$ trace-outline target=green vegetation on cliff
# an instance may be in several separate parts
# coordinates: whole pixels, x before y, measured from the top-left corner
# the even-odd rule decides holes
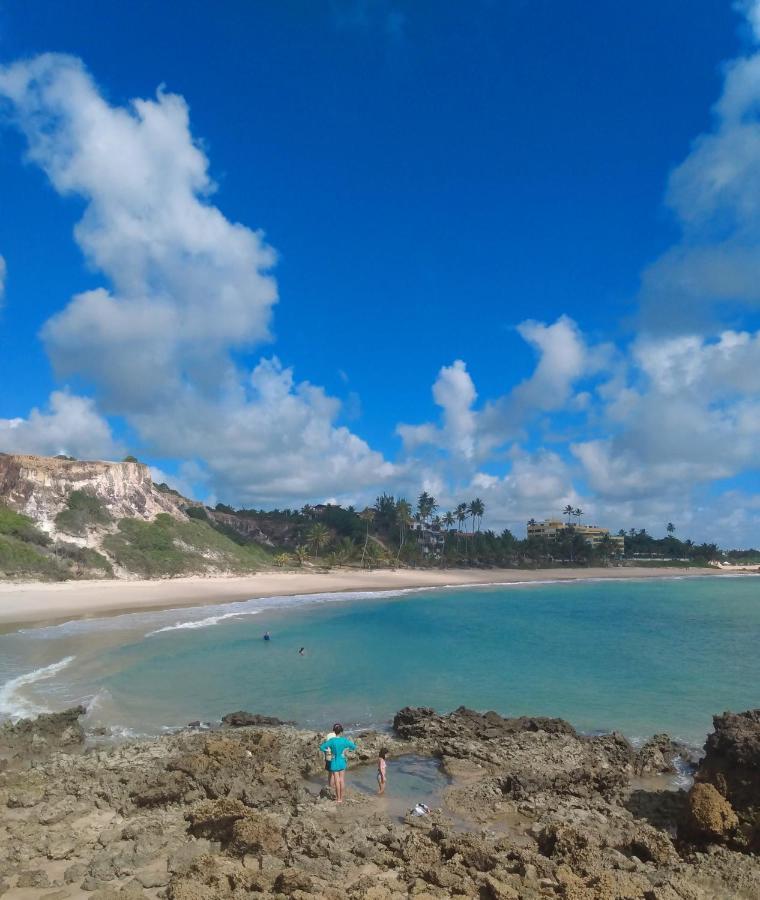
[[[244,573],[253,571],[271,562],[269,555],[258,546],[251,544],[241,546],[203,521],[195,519],[185,522],[177,521],[167,514],[159,514],[153,522],[125,518],[118,521],[118,533],[106,535],[102,545],[119,566],[145,577],[159,577],[201,573],[212,569],[225,572]]]
[[[61,580],[86,576],[93,577],[98,575],[113,576],[113,570],[107,559],[95,550],[80,547],[73,543],[59,542],[54,545],[48,535],[36,527],[31,519],[0,505],[0,574],[8,577],[37,578],[48,580]]]
[[[67,507],[56,516],[55,522],[58,529],[68,534],[84,536],[89,528],[111,524],[112,518],[102,503],[96,496],[81,490],[74,490],[69,495],[67,501]]]

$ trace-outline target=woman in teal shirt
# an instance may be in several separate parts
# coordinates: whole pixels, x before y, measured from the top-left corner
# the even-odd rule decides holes
[[[356,750],[355,743],[342,735],[343,729],[342,724],[336,723],[333,727],[334,736],[324,741],[320,746],[320,751],[324,753],[330,753],[329,763],[332,783],[338,804],[342,802],[345,788],[345,771],[347,764],[344,754],[346,750]]]

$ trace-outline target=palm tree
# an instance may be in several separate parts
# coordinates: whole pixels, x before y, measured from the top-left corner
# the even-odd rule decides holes
[[[470,505],[471,514],[474,520],[476,517],[478,520],[477,530],[480,531],[482,520],[485,510],[484,502],[479,498],[475,498]]]
[[[400,540],[397,558],[398,563],[401,551],[404,545],[406,529],[412,520],[412,510],[411,505],[407,500],[402,498],[398,502],[396,508],[396,515],[399,526],[400,534]]]
[[[675,531],[675,526],[672,522],[668,522],[666,528],[666,530],[669,536],[673,535]]]
[[[366,532],[361,561],[362,568],[364,564],[366,554],[369,536],[370,525],[374,518],[375,514],[375,510],[370,507],[366,507],[359,515],[366,523]]]
[[[568,525],[571,517],[575,515],[575,508],[569,504],[564,507],[562,514],[568,516]]]
[[[322,523],[315,523],[310,529],[307,536],[308,542],[314,549],[315,553],[315,559],[319,560],[319,551],[329,543],[330,539],[330,530]]]
[[[467,515],[472,521],[472,530],[473,536],[475,529],[475,515],[473,511],[472,501],[466,507],[466,511]]]
[[[298,560],[300,565],[303,565],[306,560],[308,556],[308,549],[305,545],[299,544],[295,549],[295,554]]]
[[[442,522],[446,529],[444,536],[443,553],[445,558],[446,548],[446,538],[451,529],[455,523],[455,517],[451,511],[447,511],[442,518]]]
[[[578,518],[578,523],[580,526],[581,519],[583,515],[583,510],[579,508],[575,508],[573,511],[572,515],[577,518]]]
[[[417,505],[420,516],[423,523],[429,518],[438,507],[436,500],[424,490],[419,496]]]
[[[458,526],[457,546],[459,549],[459,543],[461,531],[467,516],[467,503],[460,503],[456,509],[456,515]]]
[[[336,565],[344,565],[350,561],[356,549],[356,546],[350,537],[344,537],[335,548],[333,552],[333,560]]]
[[[273,557],[274,564],[280,567],[284,567],[289,563],[290,559],[289,555],[286,553],[279,553]]]

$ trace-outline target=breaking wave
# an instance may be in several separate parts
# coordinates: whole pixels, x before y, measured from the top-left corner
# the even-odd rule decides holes
[[[0,717],[5,717],[14,720],[38,715],[50,711],[46,708],[38,705],[25,698],[22,692],[23,688],[35,683],[52,677],[69,665],[76,657],[69,656],[57,662],[21,675],[11,679],[0,686]]]

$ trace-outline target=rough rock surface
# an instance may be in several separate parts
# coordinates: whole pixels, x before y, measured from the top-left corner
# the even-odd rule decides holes
[[[237,711],[223,715],[222,724],[229,727],[267,726],[271,727],[287,725],[294,725],[295,723],[291,721],[284,721],[275,717],[252,713],[244,711]]]
[[[686,824],[687,835],[689,831],[697,838],[702,837],[709,841],[723,841],[732,836],[738,827],[739,821],[729,802],[711,784],[697,782],[689,792],[688,805],[688,816]]]
[[[698,770],[695,780],[713,785],[722,796],[726,798],[738,816],[745,841],[755,852],[760,851],[760,708],[736,714],[728,712],[713,717],[714,731],[708,736],[705,746],[705,755]]]
[[[585,738],[554,719],[501,720],[460,710],[448,716],[406,709],[397,722],[408,740],[370,732],[355,736],[359,749],[349,768],[347,801],[340,807],[317,793],[324,782],[318,735],[288,727],[243,727],[202,734],[194,731],[77,754],[56,751],[30,768],[15,763],[0,774],[0,884],[15,898],[88,895],[93,900],[240,900],[251,897],[391,900],[395,898],[565,898],[569,900],[707,900],[760,897],[760,863],[733,848],[673,841],[674,825],[664,812],[660,826],[629,809],[636,752],[619,735]],[[392,794],[394,757],[411,752],[436,756],[452,779],[443,808],[423,817],[390,818],[382,800],[353,790],[351,769],[358,759],[373,762],[381,744],[389,749],[389,790]]]
[[[162,512],[184,518],[170,495],[161,493],[154,487],[147,465],[135,462],[84,461],[25,455],[0,454],[0,499],[16,511],[29,516],[45,530],[53,530],[55,516],[65,508],[69,494],[78,489],[97,496],[114,519],[138,516],[149,520]]]
[[[6,722],[0,726],[0,747],[5,748],[6,752],[16,755],[27,756],[46,753],[59,749],[72,749],[84,745],[85,733],[78,720],[87,712],[84,706],[77,706],[61,712],[41,715],[35,719],[21,719],[14,723]]]

